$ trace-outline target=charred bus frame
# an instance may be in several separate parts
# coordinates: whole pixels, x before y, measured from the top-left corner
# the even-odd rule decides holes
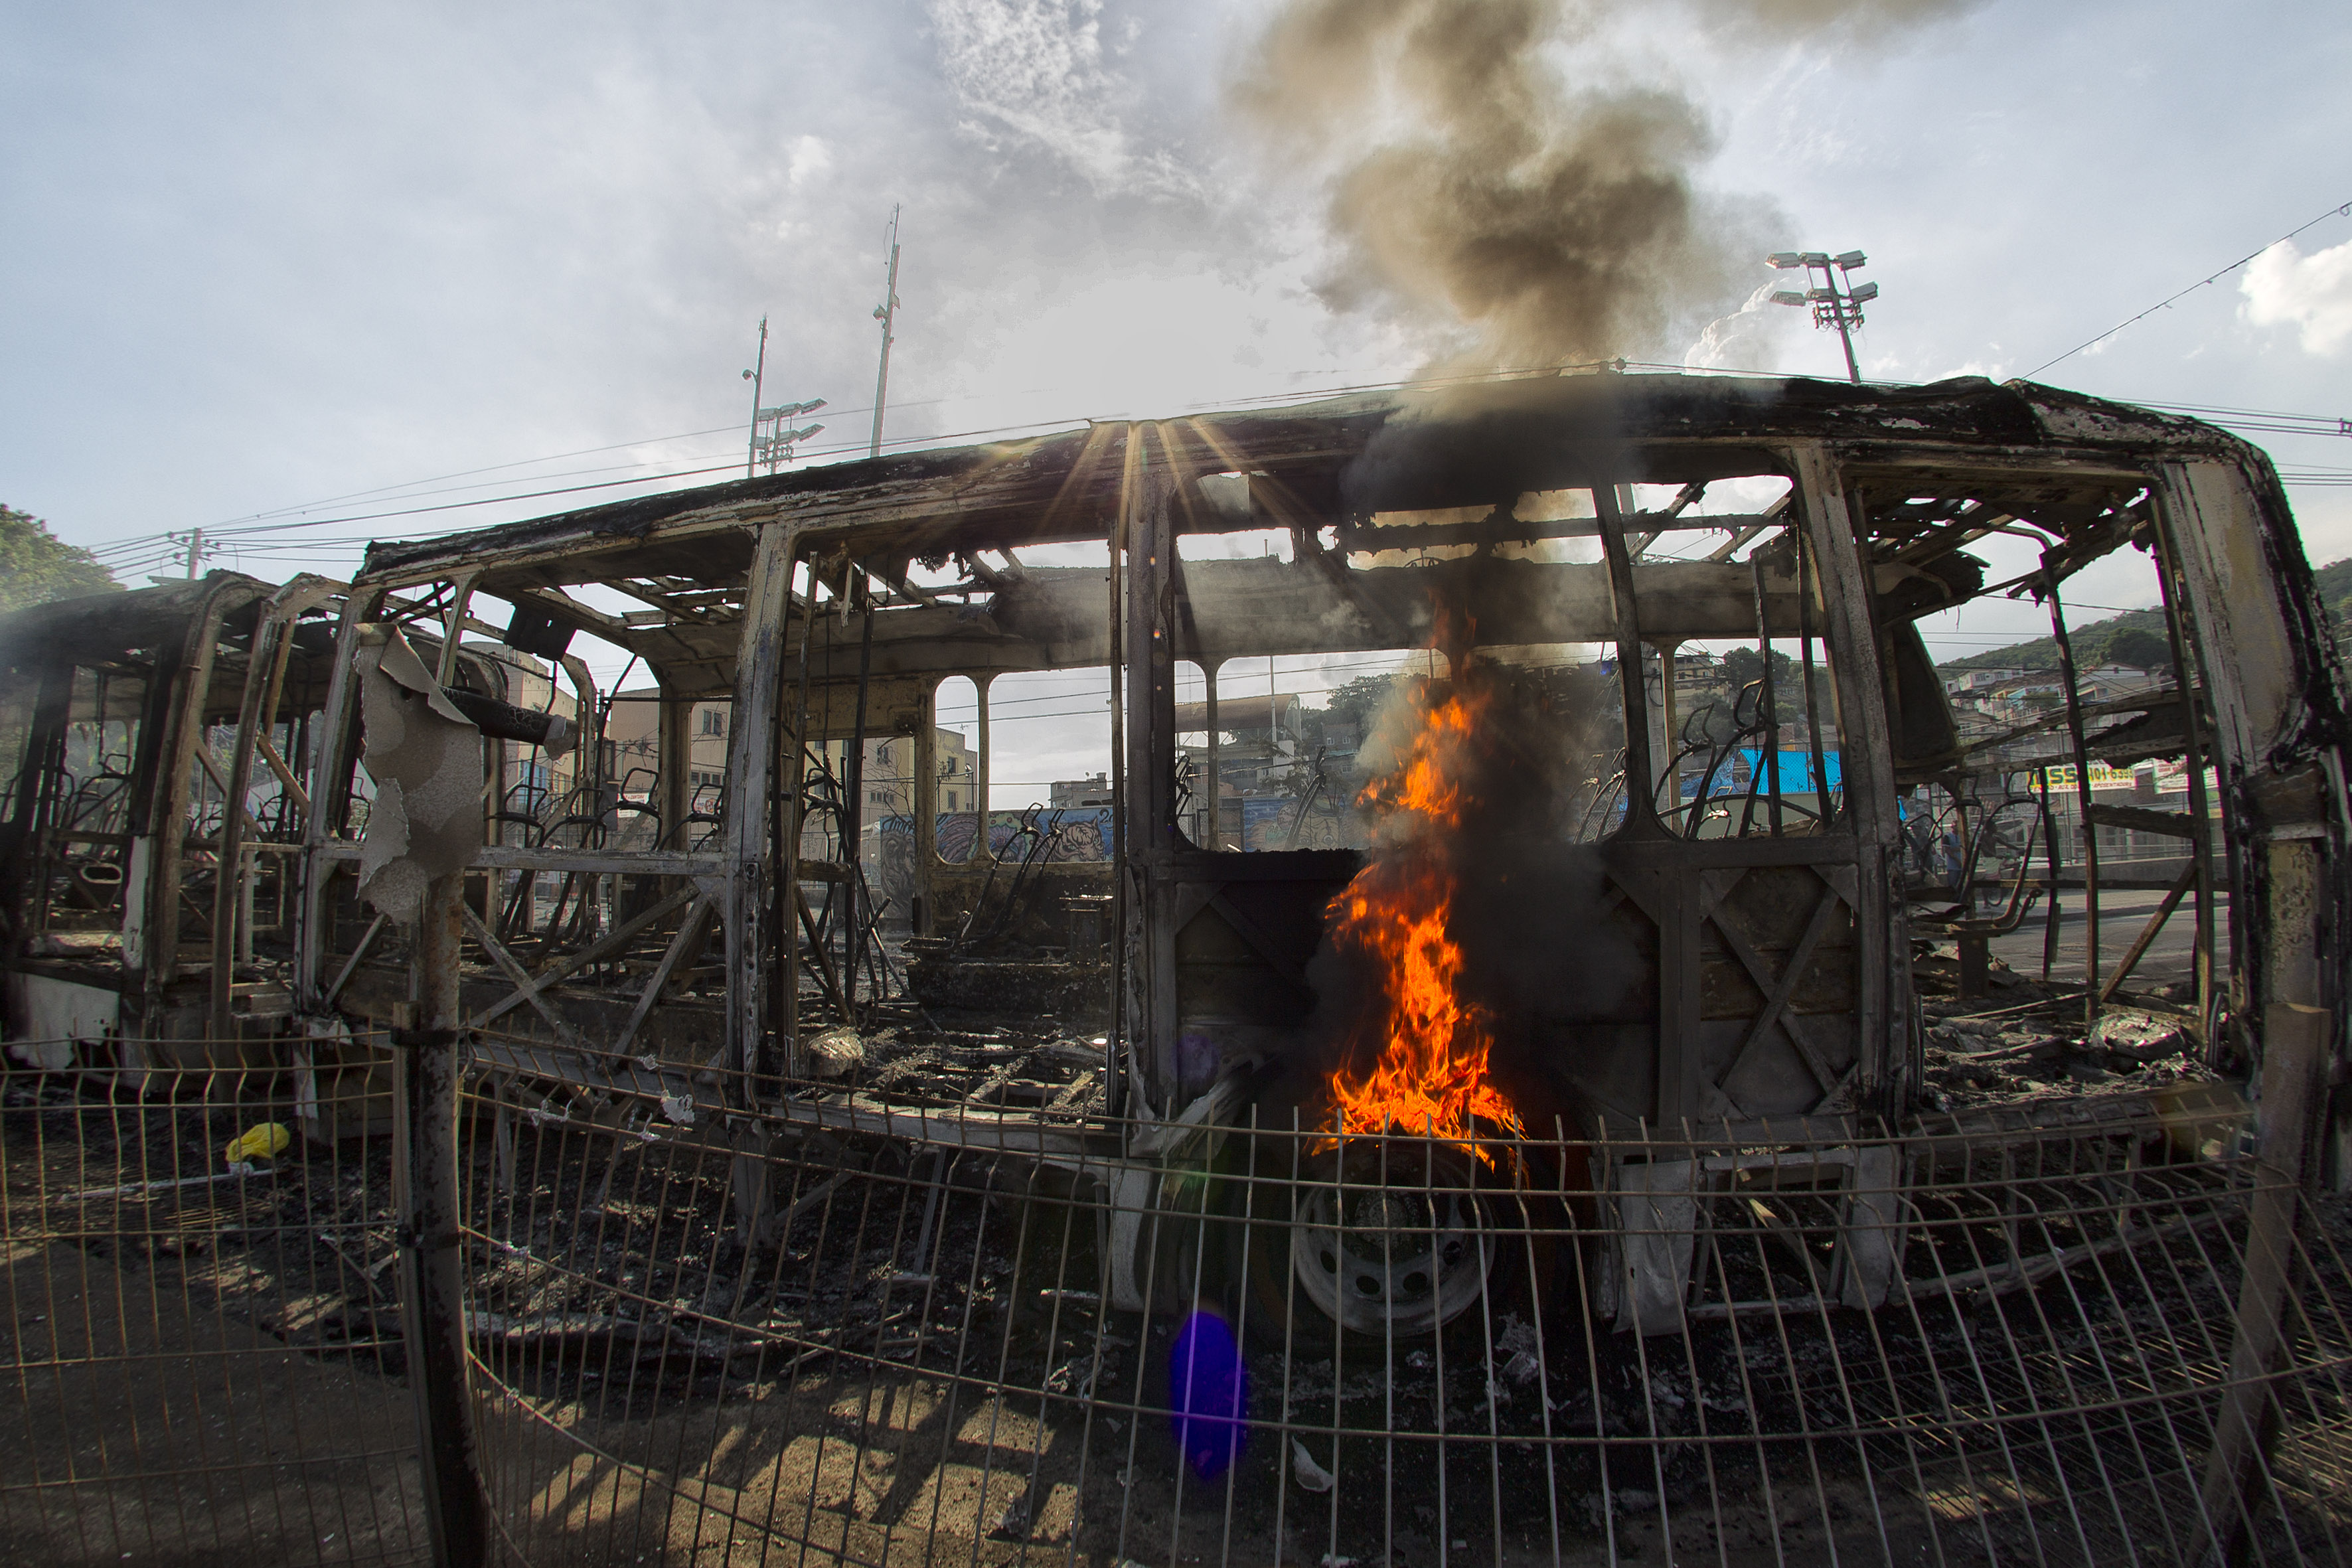
[[[1314,998],[1306,973],[1328,900],[1360,862],[1349,850],[1239,851],[1187,837],[1177,798],[1176,670],[1196,662],[1213,715],[1218,667],[1234,658],[1423,647],[1433,584],[1475,599],[1481,644],[1506,651],[1601,644],[1618,688],[1617,762],[1598,769],[1579,838],[1642,970],[1609,1011],[1539,1019],[1551,1063],[1592,1136],[1646,1127],[1742,1148],[1799,1124],[1815,1138],[1906,1114],[1919,1082],[1913,937],[1942,931],[1974,951],[1985,917],[1906,882],[1905,796],[1930,788],[1980,834],[1992,759],[1962,742],[1914,622],[1986,590],[1965,548],[1996,532],[2029,532],[2042,551],[2033,582],[2063,642],[2063,585],[2087,562],[2132,545],[2157,560],[2179,686],[2106,713],[2068,700],[2064,738],[2077,763],[2115,747],[2174,749],[2219,776],[2220,842],[2202,808],[2164,826],[2189,847],[2170,909],[2193,894],[2201,978],[2190,1021],[2210,1050],[2261,1060],[2263,1019],[2279,1004],[2323,1010],[2326,1059],[2343,1058],[2343,681],[2282,491],[2259,451],[2207,426],[2026,384],[1961,381],[1898,391],[1791,381],[1604,374],[1534,377],[1081,431],[759,478],[372,552],[346,596],[307,794],[290,1006],[323,1031],[338,1011],[404,1028],[443,991],[495,1078],[639,1094],[719,1113],[753,1189],[765,1137],[815,1125],[1021,1152],[1148,1194],[1171,1141],[1132,1129],[1244,1119],[1253,1093],[1233,1068],[1280,1061]],[[804,828],[849,783],[810,765],[818,742],[903,733],[915,750],[915,933],[953,931],[993,871],[986,844],[958,867],[936,856],[931,742],[939,682],[971,676],[986,734],[988,682],[1001,673],[1101,665],[1109,672],[1118,837],[1108,868],[1045,867],[1064,888],[1113,899],[1103,1126],[1001,1110],[944,1117],[859,1091],[803,1092],[816,1009],[856,1016],[866,903],[848,896],[849,941],[820,925],[816,905],[861,876],[855,856],[807,857]],[[658,782],[637,797],[621,789],[593,731],[589,791],[560,824],[488,809],[454,941],[413,941],[352,897],[359,652],[384,622],[406,623],[454,685],[469,637],[534,651],[570,670],[581,715],[610,710],[567,640],[587,633],[646,663],[659,685]],[[1722,745],[1677,733],[1675,647],[1701,639],[1798,651],[1810,790],[1788,789],[1767,657],[1762,713],[1773,728],[1734,811],[1709,805]],[[721,809],[695,811],[687,716],[709,701],[731,708]],[[1271,530],[1289,536],[1286,558],[1188,558],[1187,540]],[[1775,496],[1734,513],[1695,509],[1708,486]],[[1045,565],[1021,551],[1098,547],[1105,564]],[[1709,529],[1724,542],[1675,559],[1654,544]],[[2086,1009],[2116,994],[2093,944]],[[1113,1259],[1124,1298],[1140,1294],[1133,1257]],[[1822,723],[1832,725],[1841,775],[1826,772]],[[539,881],[562,889],[541,919]]]
[[[323,612],[341,585],[306,575],[277,587],[237,573],[215,572],[200,580],[52,603],[0,619],[0,661],[12,674],[13,784],[0,848],[7,878],[9,1027],[48,1067],[89,1066],[141,1076],[150,1067],[267,1065],[266,1047],[293,1011],[282,974],[256,959],[290,952],[305,793],[297,777],[332,646]]]

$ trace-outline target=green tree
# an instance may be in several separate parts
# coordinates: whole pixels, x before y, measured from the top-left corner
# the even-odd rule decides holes
[[[1354,724],[1360,735],[1368,734],[1376,717],[1388,700],[1397,677],[1390,674],[1355,677],[1330,690],[1323,711],[1326,721],[1338,720]]]
[[[85,548],[66,544],[53,535],[44,521],[27,513],[0,504],[0,611],[12,610],[50,600],[122,588],[110,571]]]
[[[2169,670],[2172,662],[2168,640],[2162,635],[2144,628],[2127,627],[2112,634],[2099,651],[2100,661],[2116,663],[2149,670]]]
[[[1771,655],[1774,719],[1779,724],[1801,721],[1806,712],[1802,669],[1798,661],[1776,648]],[[1728,688],[1724,701],[1736,702],[1741,690],[1761,679],[1765,663],[1756,649],[1735,646],[1721,657]],[[1761,689],[1750,703],[1749,713],[1760,716]]]

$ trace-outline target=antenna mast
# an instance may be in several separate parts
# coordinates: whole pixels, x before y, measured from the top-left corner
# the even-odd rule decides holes
[[[900,207],[894,205],[890,229],[890,243],[885,302],[875,309],[874,315],[882,324],[879,364],[869,457],[879,457],[884,424],[888,367],[896,310],[899,302],[896,290],[899,257],[898,229]]]

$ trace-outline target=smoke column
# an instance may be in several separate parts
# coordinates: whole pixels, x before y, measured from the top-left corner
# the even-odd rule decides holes
[[[1660,353],[1677,328],[1721,314],[1753,285],[1765,235],[1752,205],[1710,201],[1694,189],[1692,173],[1714,150],[1713,133],[1702,110],[1667,84],[1622,85],[1622,72],[1596,58],[1604,8],[1587,0],[1289,0],[1258,38],[1230,105],[1288,154],[1333,170],[1328,218],[1341,257],[1322,294],[1339,309],[1388,303],[1424,321],[1466,328],[1475,343],[1444,367],[1459,370],[1545,365]],[[1867,40],[1923,18],[1960,10],[1970,0],[1692,0],[1690,25],[1736,47],[1763,47],[1811,35]],[[1564,45],[1595,79],[1570,86],[1554,66]]]

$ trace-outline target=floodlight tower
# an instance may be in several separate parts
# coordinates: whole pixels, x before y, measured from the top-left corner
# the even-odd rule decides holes
[[[793,457],[793,445],[812,437],[826,427],[821,422],[795,429],[789,427],[789,420],[824,406],[827,400],[822,398],[759,409],[754,436],[754,458],[766,462],[767,472],[772,474]]]
[[[747,457],[747,477],[754,477],[763,458],[770,474],[792,458],[793,444],[813,437],[825,427],[821,423],[793,430],[787,425],[791,419],[825,406],[825,398],[766,407],[761,405],[768,323],[764,315],[760,325],[759,352],[755,368],[743,370],[742,378],[754,381],[754,396]]]
[[[1767,257],[1768,264],[1778,269],[1805,269],[1808,286],[1804,290],[1782,289],[1772,292],[1771,302],[1791,306],[1811,306],[1816,328],[1838,331],[1852,381],[1861,381],[1851,332],[1864,325],[1863,303],[1879,297],[1879,287],[1874,282],[1853,285],[1849,273],[1866,265],[1866,256],[1857,249],[1832,257],[1822,252],[1777,252]]]

